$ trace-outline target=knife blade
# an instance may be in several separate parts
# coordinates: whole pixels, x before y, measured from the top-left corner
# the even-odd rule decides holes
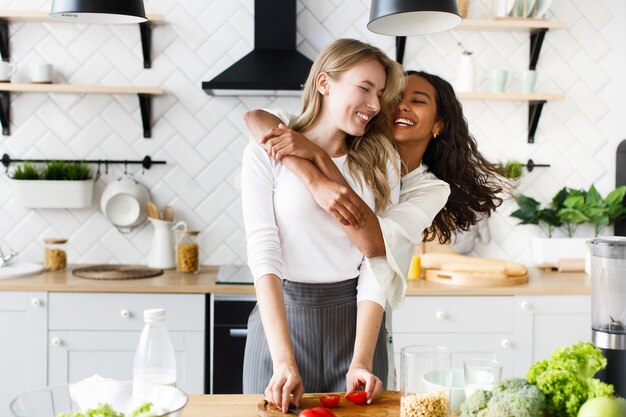
[[[300,408],[296,407],[296,405],[292,403],[289,403],[288,410],[288,412],[292,413],[296,415],[299,415],[302,411]]]

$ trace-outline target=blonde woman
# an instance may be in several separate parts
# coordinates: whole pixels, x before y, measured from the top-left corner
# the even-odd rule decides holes
[[[244,363],[244,393],[265,393],[266,399],[286,412],[290,396],[297,405],[304,392],[352,391],[359,385],[365,385],[369,401],[379,396],[387,376],[387,354],[382,323],[385,303],[385,293],[364,261],[364,257],[335,220],[318,205],[303,182],[284,166],[274,161],[259,144],[252,142],[245,148],[242,166],[242,203],[248,250],[248,259],[255,281],[257,306],[250,316]],[[290,126],[326,152],[358,195],[373,211],[380,211],[399,200],[399,166],[397,155],[390,140],[385,120],[394,107],[404,83],[403,69],[377,48],[355,40],[341,39],[329,45],[315,60],[304,88],[302,115]]]

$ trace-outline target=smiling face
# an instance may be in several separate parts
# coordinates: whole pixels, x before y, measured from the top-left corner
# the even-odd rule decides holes
[[[338,76],[332,77],[326,73],[321,73],[318,77],[317,88],[324,96],[324,113],[331,125],[349,135],[356,136],[362,136],[368,123],[380,112],[380,98],[384,91],[386,80],[386,75],[384,67],[379,61],[371,59],[355,65]]]
[[[393,139],[400,145],[419,144],[424,150],[432,138],[434,133],[440,134],[444,125],[437,118],[436,92],[434,87],[423,77],[416,75],[409,75],[407,81],[407,85],[403,91],[401,101],[393,112],[391,120],[389,121]]]

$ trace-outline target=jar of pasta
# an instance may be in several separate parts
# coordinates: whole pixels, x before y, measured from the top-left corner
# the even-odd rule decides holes
[[[199,231],[191,230],[176,230],[177,240],[176,250],[177,260],[177,271],[189,273],[197,273],[199,269],[199,250],[198,239]]]
[[[43,266],[45,271],[60,271],[65,269],[67,265],[67,260],[66,247],[67,239],[61,238],[48,238],[43,240],[45,244],[44,253],[44,259]]]

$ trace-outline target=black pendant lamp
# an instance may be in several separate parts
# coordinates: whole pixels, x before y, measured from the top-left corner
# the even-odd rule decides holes
[[[422,35],[445,31],[453,28],[463,21],[459,13],[456,0],[372,0],[370,11],[370,19],[367,26],[369,30],[375,33],[386,35],[401,36]]]
[[[49,16],[57,20],[80,23],[126,24],[147,22],[147,18],[145,14],[143,0],[52,0],[51,12]]]

